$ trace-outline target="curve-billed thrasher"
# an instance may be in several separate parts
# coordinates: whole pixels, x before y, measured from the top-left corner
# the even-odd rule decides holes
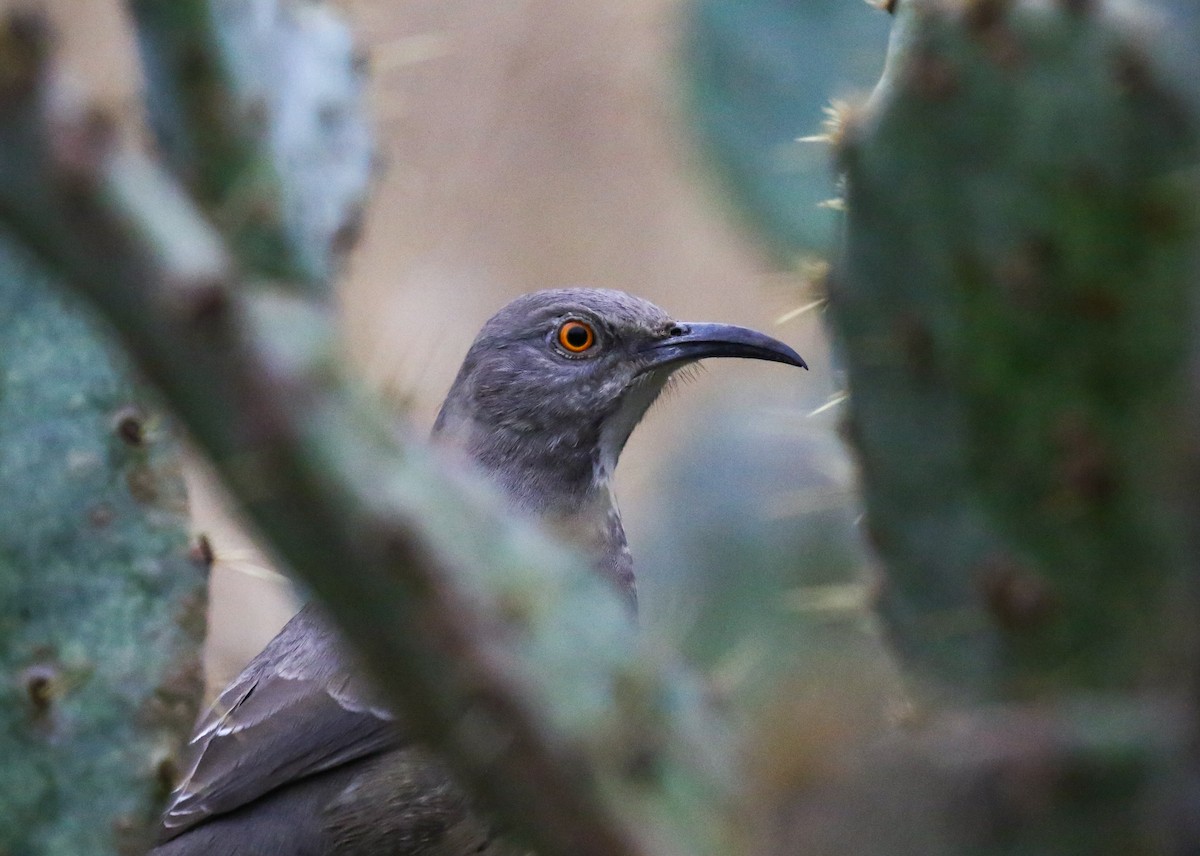
[[[407,740],[389,712],[374,703],[366,680],[352,669],[336,634],[309,605],[296,615],[225,691],[197,726],[191,763],[164,816],[162,841],[151,856],[459,856],[508,852],[474,813],[441,764]],[[539,518],[576,539],[594,558],[597,568],[634,603],[633,563],[608,484],[626,439],[677,368],[706,357],[748,357],[808,367],[791,348],[758,332],[726,325],[676,322],[654,304],[613,290],[567,289],[532,293],[513,301],[487,322],[470,349],[436,421],[433,435],[458,446],[500,487],[516,510]]]

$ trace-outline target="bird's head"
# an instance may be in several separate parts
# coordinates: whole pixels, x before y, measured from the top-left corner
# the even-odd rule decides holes
[[[449,435],[502,484],[518,504],[536,513],[581,500],[606,482],[629,435],[677,369],[709,357],[740,357],[774,361],[807,368],[802,358],[787,345],[756,331],[730,325],[678,321],[650,302],[617,291],[579,288],[535,292],[515,299],[489,320],[472,344],[435,425],[435,434]]]

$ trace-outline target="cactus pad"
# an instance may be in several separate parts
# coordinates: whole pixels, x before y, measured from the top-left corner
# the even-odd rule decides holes
[[[202,687],[198,658],[204,623],[204,577],[201,564],[188,556],[185,502],[177,445],[94,324],[6,239],[0,245],[0,482],[4,491],[0,516],[0,758],[0,853],[24,856],[144,853],[155,828],[162,802],[173,783],[176,756],[195,717]]]

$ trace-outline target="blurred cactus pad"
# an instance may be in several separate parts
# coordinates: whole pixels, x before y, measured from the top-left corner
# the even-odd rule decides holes
[[[24,856],[145,852],[157,823],[158,812],[175,773],[181,739],[195,717],[202,687],[197,655],[203,635],[205,598],[202,562],[188,557],[186,508],[178,448],[103,333],[36,265],[4,239],[0,244],[0,486],[0,640],[0,853]]]
[[[784,257],[823,250],[831,243],[839,224],[838,214],[826,203],[836,195],[836,180],[830,169],[827,148],[808,139],[820,134],[830,104],[868,92],[880,75],[890,20],[860,0],[700,0],[691,5],[684,51],[695,124],[729,190],[752,225]]]
[[[891,677],[867,606],[870,587],[868,564],[855,522],[860,513],[855,497],[851,462],[827,419],[808,415],[822,404],[820,395],[810,394],[763,409],[769,390],[761,388],[751,395],[742,385],[715,395],[697,420],[705,429],[680,443],[661,466],[659,510],[644,550],[637,544],[640,563],[650,571],[638,584],[647,633],[658,634],[710,677],[711,684],[755,717],[766,703],[800,692],[841,700],[848,690],[847,670],[885,699]]]

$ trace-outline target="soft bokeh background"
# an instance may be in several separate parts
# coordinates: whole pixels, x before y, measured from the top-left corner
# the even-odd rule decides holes
[[[806,260],[776,258],[734,212],[693,134],[679,57],[689,39],[685,4],[674,0],[513,0],[509,2],[344,0],[369,58],[381,164],[363,241],[352,257],[341,293],[349,350],[369,382],[393,397],[420,427],[429,425],[474,333],[493,311],[519,292],[565,284],[588,284],[634,291],[685,319],[726,321],[765,329],[793,344],[813,365],[807,374],[763,364],[723,361],[656,409],[631,440],[618,475],[618,492],[639,568],[647,628],[676,642],[694,639],[688,650],[731,680],[761,658],[735,634],[709,631],[759,613],[768,624],[786,624],[800,613],[852,614],[851,634],[864,629],[855,582],[821,570],[857,562],[851,470],[833,436],[836,408],[808,417],[838,390],[815,311],[778,324],[777,319],[811,300],[803,282]],[[193,482],[197,529],[211,533],[218,560],[213,575],[209,682],[219,688],[276,631],[295,606],[289,587],[226,518],[221,501],[198,468]],[[826,178],[826,148],[794,139],[820,130],[822,104],[855,88],[852,80],[831,83],[819,64],[824,56],[850,56],[860,85],[877,75],[886,20],[858,0],[828,0],[809,4],[779,3],[781,22],[812,26],[814,67],[785,82],[798,97],[785,126],[754,129],[779,136],[767,156],[778,159],[782,181],[792,166]],[[136,116],[137,64],[118,0],[52,0],[70,65],[85,85],[127,116]],[[769,20],[739,36],[742,54],[769,63],[777,26]],[[716,116],[734,131],[753,126],[752,101],[740,102],[734,89],[731,110]],[[728,580],[729,563],[751,554],[765,574]],[[715,609],[704,594],[719,588],[739,592],[735,602]],[[825,514],[818,539],[796,521]],[[803,205],[825,224],[832,222],[814,199]],[[730,11],[720,2],[705,4],[711,20]],[[795,589],[798,573],[811,588]]]

